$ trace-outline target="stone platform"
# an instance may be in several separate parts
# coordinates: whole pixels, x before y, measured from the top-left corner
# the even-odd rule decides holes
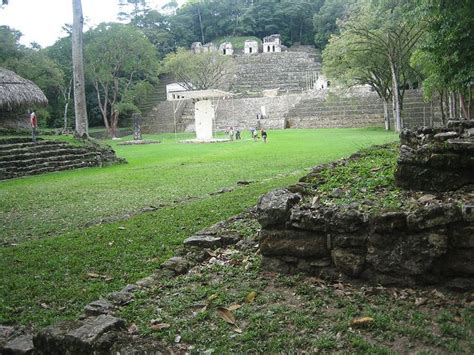
[[[387,209],[374,206],[374,201],[365,200],[342,203],[330,199],[323,202],[321,195],[327,175],[323,171],[328,170],[337,175],[335,167],[356,164],[361,155],[356,153],[352,158],[317,167],[298,184],[286,189],[279,189],[262,196],[258,204],[258,218],[262,228],[260,235],[260,250],[262,254],[262,266],[264,270],[285,273],[305,273],[325,278],[359,278],[375,284],[405,286],[437,284],[460,290],[474,289],[474,181],[459,189],[457,184],[452,184],[456,189],[448,192],[398,190],[396,186],[381,185],[374,190],[386,191],[378,198],[385,199],[393,191],[400,200],[400,207]],[[333,195],[341,195],[342,191],[334,191]],[[357,176],[350,175],[355,181]],[[473,151],[468,160],[473,158]]]

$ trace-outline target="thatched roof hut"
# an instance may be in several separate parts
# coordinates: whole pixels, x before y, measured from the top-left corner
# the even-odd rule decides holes
[[[48,102],[46,97],[40,88],[31,81],[21,77],[12,71],[0,67],[0,111],[11,111],[16,108],[36,106],[38,105],[45,106]]]

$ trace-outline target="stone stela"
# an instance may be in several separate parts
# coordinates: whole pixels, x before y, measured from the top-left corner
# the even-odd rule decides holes
[[[134,141],[141,141],[142,139],[141,127],[142,123],[142,118],[140,114],[138,113],[134,113],[132,114],[133,126],[133,132],[134,130],[133,137]]]

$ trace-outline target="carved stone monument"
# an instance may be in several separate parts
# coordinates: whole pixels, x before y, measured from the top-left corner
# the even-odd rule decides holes
[[[140,114],[138,113],[134,113],[132,114],[133,126],[133,137],[134,141],[141,141],[142,139],[141,128],[142,122],[142,118]]]

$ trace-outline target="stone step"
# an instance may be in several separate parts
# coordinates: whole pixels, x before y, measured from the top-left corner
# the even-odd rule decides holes
[[[12,144],[27,143],[31,143],[31,137],[13,137],[9,138],[0,138],[0,146],[3,145]],[[42,137],[37,139],[38,142],[43,141]]]
[[[69,155],[71,154],[76,155],[81,154],[85,154],[89,152],[86,148],[73,148],[75,147],[67,148],[60,148],[55,150],[38,151],[34,152],[28,151],[22,151],[20,152],[16,151],[12,151],[13,154],[0,156],[0,162],[3,162],[17,160],[26,160],[45,157],[60,156]]]
[[[93,151],[88,153],[74,154],[68,154],[56,156],[52,156],[20,160],[0,161],[0,168],[16,169],[26,167],[42,165],[58,164],[64,161],[79,161],[96,162],[97,155]]]
[[[0,169],[0,180],[15,178],[30,175],[35,175],[50,172],[68,170],[87,167],[96,166],[89,162],[63,162],[63,164],[54,166],[33,167],[32,169],[26,170],[12,171],[4,169]]]
[[[45,141],[41,141],[36,143],[31,142],[27,143],[11,144],[6,144],[0,145],[0,157],[15,154],[21,154],[25,152],[37,152],[52,148],[53,149],[68,147],[71,145],[65,142]]]

